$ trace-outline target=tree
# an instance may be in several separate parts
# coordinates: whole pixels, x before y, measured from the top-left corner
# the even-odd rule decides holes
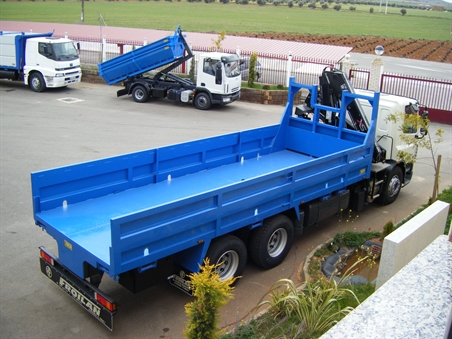
[[[404,9],[401,9],[400,11],[403,17],[407,12],[406,9],[402,8]]]
[[[435,174],[434,173],[435,179],[431,201],[434,202],[436,200],[439,188],[439,172],[441,161],[441,154],[436,158],[436,153],[435,144],[441,143],[444,139],[443,138],[444,130],[440,127],[432,138],[429,132],[430,122],[428,118],[428,112],[426,107],[422,115],[400,113],[390,114],[385,121],[395,123],[403,122],[399,126],[401,140],[408,145],[414,145],[416,149],[420,147],[429,150],[431,155],[432,164]],[[417,160],[417,150],[415,155],[413,154],[402,150],[397,152],[397,157],[405,162],[414,164]]]
[[[221,50],[221,44],[222,42],[225,38],[225,31],[221,31],[218,36],[216,40],[212,39],[212,43],[215,45],[210,49],[217,50]]]
[[[213,339],[219,337],[219,331],[218,327],[219,319],[219,308],[227,304],[233,297],[232,293],[233,289],[232,285],[237,278],[231,277],[222,281],[216,269],[220,264],[215,265],[211,265],[208,258],[206,258],[198,273],[191,273],[189,276],[192,289],[195,300],[185,305],[185,311],[189,318],[184,334],[187,339]]]

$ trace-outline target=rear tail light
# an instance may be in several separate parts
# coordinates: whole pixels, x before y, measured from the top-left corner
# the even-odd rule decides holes
[[[40,255],[45,261],[53,266],[54,266],[54,259],[48,254],[44,251],[45,250],[40,249]]]
[[[95,297],[96,301],[97,301],[111,312],[116,311],[116,303],[108,301],[106,298],[96,292],[95,293]]]

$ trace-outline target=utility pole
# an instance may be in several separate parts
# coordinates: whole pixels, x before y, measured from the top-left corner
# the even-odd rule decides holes
[[[82,4],[82,8],[81,17],[82,24],[84,24],[84,0],[81,0]]]

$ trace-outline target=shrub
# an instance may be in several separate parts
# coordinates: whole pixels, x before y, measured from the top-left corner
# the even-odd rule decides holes
[[[317,337],[325,332],[337,323],[340,319],[353,310],[353,307],[341,307],[339,301],[349,295],[359,303],[359,301],[351,290],[343,287],[332,278],[329,280],[321,279],[314,282],[307,281],[306,286],[300,291],[293,281],[289,279],[281,279],[271,288],[269,300],[261,303],[260,305],[270,305],[270,313],[276,318],[295,318],[299,324],[303,324],[303,334],[308,338]]]
[[[218,265],[210,265],[208,257],[200,268],[200,272],[190,274],[189,276],[195,300],[185,305],[185,309],[189,319],[186,329],[184,333],[187,339],[211,339],[218,338],[219,308],[227,304],[232,297],[232,293],[233,287],[230,286],[237,279],[232,277],[222,281],[215,269]]]
[[[400,11],[403,17],[407,12],[406,9],[401,9]]]
[[[336,4],[333,8],[334,10],[339,11],[340,11],[341,7],[341,5],[340,4]]]
[[[350,6],[349,9],[351,11],[355,11],[356,9],[356,7],[352,6]]]
[[[325,10],[329,8],[329,5],[327,3],[323,3],[321,7],[321,8]]]
[[[373,7],[370,7],[369,12],[372,14],[374,11]]]
[[[265,6],[266,4],[266,0],[257,0],[257,4],[260,6]]]
[[[383,228],[383,231],[381,236],[381,240],[385,239],[384,238],[395,230],[395,227],[392,221],[387,222]]]
[[[293,6],[293,2],[294,1],[290,0],[287,2],[287,6],[290,8],[294,7]]]
[[[247,83],[249,88],[253,88],[254,86],[254,82],[256,78],[256,72],[255,68],[257,60],[257,55],[256,53],[252,53],[250,56],[250,60],[248,72],[248,79]]]

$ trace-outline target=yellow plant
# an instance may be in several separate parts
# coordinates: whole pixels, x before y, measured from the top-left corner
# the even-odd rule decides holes
[[[185,305],[185,311],[189,318],[184,334],[187,339],[210,339],[219,338],[220,334],[217,326],[219,322],[219,308],[227,304],[233,297],[232,293],[233,289],[231,285],[235,282],[236,277],[229,278],[222,281],[216,269],[220,264],[214,265],[210,263],[208,258],[206,258],[198,273],[191,273],[189,276],[195,300]]]

